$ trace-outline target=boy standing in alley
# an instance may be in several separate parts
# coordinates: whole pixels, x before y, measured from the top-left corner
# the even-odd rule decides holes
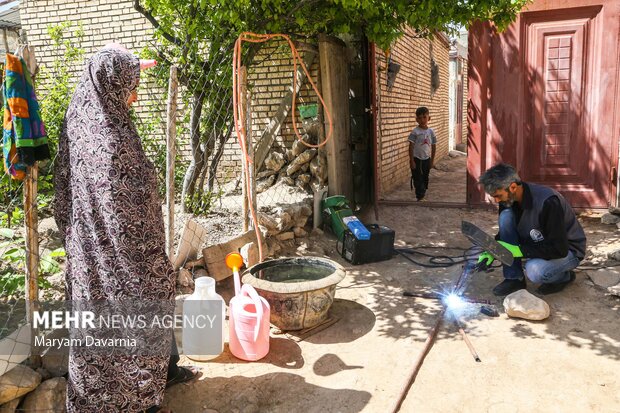
[[[410,167],[412,171],[413,182],[415,189],[416,197],[418,201],[423,201],[429,182],[429,174],[434,162],[437,140],[433,130],[427,126],[430,119],[429,109],[426,107],[420,107],[416,109],[416,119],[418,126],[414,128],[409,137],[409,149]]]

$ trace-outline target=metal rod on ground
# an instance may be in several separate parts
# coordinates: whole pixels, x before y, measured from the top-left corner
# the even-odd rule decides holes
[[[419,354],[405,384],[400,391],[397,399],[390,411],[394,413],[399,411],[403,402],[407,395],[409,390],[414,382],[426,356],[432,347],[445,314],[446,308],[444,307],[439,314],[438,318],[434,326],[433,326],[426,339],[422,350]]]
[[[476,362],[481,362],[481,360],[478,355],[474,347],[473,346],[464,330],[464,328],[460,320],[455,317],[454,320],[455,320],[455,324],[458,326],[458,330],[469,349]]]
[[[175,174],[176,140],[176,126],[177,104],[178,89],[177,72],[177,68],[173,64],[170,68],[167,109],[167,129],[166,127],[167,143],[166,174],[166,202],[168,215],[167,216],[166,245],[166,251],[169,257],[172,259],[174,238],[174,219],[175,197],[174,178]]]
[[[402,404],[407,395],[409,390],[414,382],[419,371],[426,356],[432,347],[438,331],[444,317],[446,310],[445,305],[439,315],[437,322],[431,330],[424,344],[424,346],[421,352],[418,356],[408,377],[406,384],[403,386],[393,407],[390,411],[394,413],[399,411]],[[455,288],[464,284],[464,280],[469,276],[469,271],[473,270],[474,267],[466,264],[455,284]]]
[[[422,293],[407,291],[403,291],[403,296],[408,297],[421,298],[442,300],[443,298],[441,294],[435,293]],[[473,298],[461,297],[464,302],[476,304],[494,304],[490,300],[484,299]]]
[[[242,217],[243,215],[242,228],[244,233],[248,231],[249,227],[249,206],[247,188],[247,180],[251,178],[246,176],[243,166],[242,169]],[[240,100],[239,105],[243,113],[242,119],[247,119],[247,71],[245,66],[240,66],[240,73],[241,81],[239,86],[240,94]],[[243,152],[241,155],[242,166],[247,160],[243,158]],[[247,131],[246,133],[246,149],[247,147]]]

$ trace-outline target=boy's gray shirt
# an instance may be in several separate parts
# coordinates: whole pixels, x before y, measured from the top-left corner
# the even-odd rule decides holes
[[[414,143],[414,157],[422,160],[429,159],[431,155],[431,151],[432,145],[436,144],[437,140],[434,132],[432,128],[423,129],[418,126],[413,129],[413,130],[410,134],[408,140]]]

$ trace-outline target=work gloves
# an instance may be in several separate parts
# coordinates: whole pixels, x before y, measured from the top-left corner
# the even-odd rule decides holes
[[[520,258],[524,256],[523,253],[518,245],[515,245],[507,243],[502,241],[498,241],[498,243],[505,247],[513,256],[515,258]]]
[[[492,263],[493,263],[495,258],[489,253],[485,251],[484,251],[479,255],[477,263],[476,268],[479,271],[484,271],[490,268]]]
[[[495,258],[488,252],[484,251],[479,255],[476,268],[480,270],[484,270],[489,269]],[[514,258],[519,258],[523,257],[523,253],[518,245],[511,244],[501,241],[497,242],[504,247],[512,254]]]

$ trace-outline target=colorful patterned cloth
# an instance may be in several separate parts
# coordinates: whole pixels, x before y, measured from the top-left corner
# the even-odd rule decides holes
[[[24,179],[26,166],[32,166],[38,160],[50,159],[50,154],[44,124],[41,118],[39,107],[34,90],[33,82],[25,62],[19,57],[7,53],[6,57],[5,74],[3,85],[4,108],[3,125],[3,145],[4,167],[13,179]]]

